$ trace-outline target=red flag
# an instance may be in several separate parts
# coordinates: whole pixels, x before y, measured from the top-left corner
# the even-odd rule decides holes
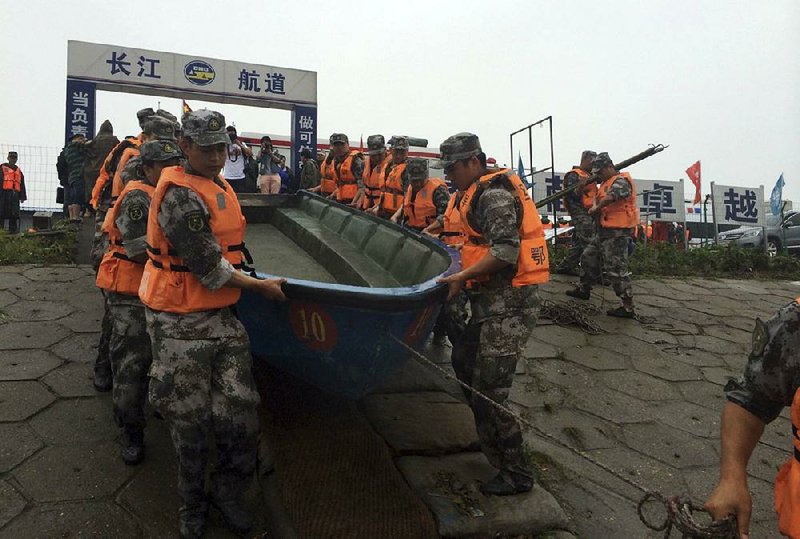
[[[188,104],[185,100],[182,100],[182,114],[186,114],[192,112],[192,110]]]
[[[697,204],[701,198],[701,163],[699,160],[687,169],[686,168],[686,173],[691,181],[695,185],[696,191],[694,199],[693,204]]]
[[[360,151],[362,154],[364,150],[363,141],[363,135],[362,133],[360,140]]]

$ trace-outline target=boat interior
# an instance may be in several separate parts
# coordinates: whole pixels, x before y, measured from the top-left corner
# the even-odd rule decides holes
[[[306,193],[294,195],[239,195],[242,210],[248,222],[245,242],[254,260],[256,271],[282,277],[327,283],[376,288],[390,288],[411,286],[425,282],[446,271],[452,261],[446,249],[409,231],[403,230],[383,220]]]

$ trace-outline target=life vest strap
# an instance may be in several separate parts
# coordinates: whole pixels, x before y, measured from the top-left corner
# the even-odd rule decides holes
[[[123,253],[117,252],[113,252],[112,255],[113,257],[130,262],[136,264],[142,265],[143,263],[132,259]]]
[[[234,245],[229,246],[227,250],[230,252],[241,251],[247,263],[251,265],[254,263],[250,252],[246,247],[244,242]]]
[[[488,241],[484,238],[482,237],[470,236],[468,239],[469,242],[474,245],[488,245]]]
[[[170,264],[168,271],[181,272],[189,272],[191,271],[187,266]],[[159,269],[166,269],[164,265],[159,261],[151,259],[151,263],[152,261],[153,266]]]

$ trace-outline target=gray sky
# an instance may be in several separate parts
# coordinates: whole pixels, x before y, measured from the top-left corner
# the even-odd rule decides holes
[[[797,58],[800,42],[800,3],[795,0],[746,1],[506,1],[304,2],[138,1],[131,5],[105,1],[1,1],[4,31],[0,32],[0,69],[5,81],[0,107],[0,143],[58,146],[63,144],[67,39],[73,39],[318,71],[319,136],[345,131],[353,139],[373,133],[413,135],[428,138],[432,147],[459,130],[478,133],[487,153],[509,163],[508,133],[544,117],[553,115],[556,169],[569,169],[584,148],[606,151],[617,161],[643,150],[648,143],[671,144],[669,149],[631,169],[636,177],[674,180],[685,176],[684,170],[698,159],[702,160],[704,193],[710,181],[740,185],[764,185],[767,197],[781,171],[786,175],[785,197],[800,201],[800,70]],[[109,117],[118,136],[137,132],[135,110],[155,105],[159,97],[98,93],[98,123]],[[241,130],[289,134],[290,117],[288,112],[210,104]],[[542,168],[550,164],[543,137],[534,149],[535,166]],[[162,107],[179,114],[179,101],[160,97]]]

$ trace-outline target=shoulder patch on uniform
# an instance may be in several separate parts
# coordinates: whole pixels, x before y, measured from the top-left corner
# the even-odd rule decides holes
[[[129,205],[126,212],[129,219],[133,221],[141,221],[144,217],[144,208],[143,204],[137,203]]]
[[[198,212],[192,212],[186,215],[187,226],[191,232],[198,232],[204,229],[205,223],[202,213]]]
[[[752,334],[752,345],[751,354],[754,356],[759,356],[763,355],[764,350],[769,340],[768,332],[765,324],[761,319],[757,318],[755,322],[755,327]]]

